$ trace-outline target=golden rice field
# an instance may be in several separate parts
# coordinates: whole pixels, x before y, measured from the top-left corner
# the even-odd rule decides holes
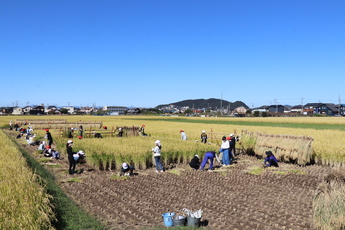
[[[50,202],[51,196],[47,194],[45,189],[38,183],[39,179],[37,175],[33,173],[27,164],[25,159],[19,150],[11,140],[0,129],[0,169],[1,167],[0,194],[1,199],[0,208],[0,229],[54,229],[51,225],[51,221],[54,220],[54,214],[52,210],[52,206]]]
[[[258,117],[252,118],[196,117],[167,117],[145,116],[44,116],[45,119],[66,119],[70,122],[87,121],[95,122],[100,121],[110,129],[117,126],[137,126],[146,125],[145,132],[151,136],[149,137],[107,138],[99,139],[86,139],[79,141],[75,141],[75,150],[83,149],[89,156],[93,156],[96,164],[100,158],[106,168],[105,162],[110,162],[115,159],[116,163],[123,160],[132,160],[141,167],[145,169],[146,162],[151,155],[151,148],[154,147],[154,141],[157,139],[161,140],[163,146],[162,153],[166,160],[179,158],[176,160],[186,161],[190,159],[193,155],[208,150],[217,150],[219,146],[204,145],[199,142],[195,142],[195,140],[200,141],[200,135],[202,130],[209,132],[213,131],[219,139],[224,134],[234,133],[241,136],[242,130],[269,134],[284,135],[307,136],[314,138],[312,146],[318,162],[327,165],[345,165],[344,143],[345,137],[345,132],[341,130],[330,129],[318,130],[317,127],[324,124],[340,126],[345,126],[345,118],[341,117],[276,117],[262,118]],[[246,125],[248,121],[260,124],[262,122],[268,123],[305,124],[310,124],[309,128],[283,127],[260,126]],[[8,116],[0,117],[0,121],[3,125],[7,125],[11,119],[13,121],[17,118],[21,119],[24,117]],[[179,131],[182,129],[187,133],[188,141],[181,141]],[[239,124],[221,124],[216,121],[243,121],[243,125]],[[63,151],[65,139],[57,140],[58,147]],[[213,139],[209,136],[209,141],[217,145],[219,140]],[[27,116],[28,119],[42,118],[43,116]],[[192,122],[177,122],[177,119],[189,120]],[[44,131],[41,131],[40,136],[44,136]],[[164,154],[170,154],[166,158]],[[207,123],[200,123],[207,120]],[[217,124],[212,124],[212,122],[217,122]]]

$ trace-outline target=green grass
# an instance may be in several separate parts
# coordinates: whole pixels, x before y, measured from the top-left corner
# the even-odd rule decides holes
[[[56,182],[53,174],[52,174],[47,170],[28,153],[25,150],[22,146],[17,143],[12,139],[12,140],[17,146],[23,155],[27,160],[29,167],[31,167],[34,172],[42,178],[41,182],[46,189],[48,193],[54,197],[52,201],[56,215],[57,221],[51,224],[58,230],[83,230],[88,229],[99,230],[103,230],[108,229],[100,223],[101,222],[90,216],[73,202],[74,201],[66,196]]]
[[[288,173],[289,172],[279,171],[275,171],[272,173],[283,175],[287,175]]]
[[[46,167],[54,168],[58,168],[62,167],[62,165],[56,164],[50,164],[45,166],[48,166]]]
[[[163,118],[148,119],[142,118],[143,119],[137,118],[132,120],[141,120],[156,121],[177,122],[194,123],[211,124],[230,125],[253,126],[275,127],[290,128],[306,129],[325,130],[338,130],[345,131],[345,125],[337,124],[318,124],[298,123],[286,123],[264,122],[260,122],[246,121],[240,120],[242,121],[230,120],[232,121],[226,120],[207,120],[203,119],[197,120],[181,118],[173,118],[169,119]]]
[[[257,166],[255,166],[248,169],[250,170],[246,171],[251,174],[257,175],[261,175],[265,170],[263,167]]]

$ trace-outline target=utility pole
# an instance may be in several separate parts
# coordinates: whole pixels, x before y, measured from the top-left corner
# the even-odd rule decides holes
[[[339,96],[339,104],[338,111],[338,115],[341,115],[341,111],[340,110],[341,106],[341,102],[340,95]]]
[[[303,97],[301,100],[301,115],[303,115]]]
[[[276,103],[278,103],[276,98],[275,100],[274,98],[274,102],[276,105],[276,113],[278,113],[278,104]]]

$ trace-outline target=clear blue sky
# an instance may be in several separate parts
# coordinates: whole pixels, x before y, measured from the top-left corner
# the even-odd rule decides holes
[[[345,0],[339,0],[192,0],[40,0],[1,0],[0,5],[0,65],[1,89],[0,106],[35,104],[90,106],[116,105],[121,106],[148,107],[189,99],[222,98],[231,102],[242,101],[250,107],[277,103],[295,105],[312,102],[338,103],[339,97],[345,104]]]

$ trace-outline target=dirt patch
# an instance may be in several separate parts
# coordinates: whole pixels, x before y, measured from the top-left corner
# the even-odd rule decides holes
[[[331,170],[327,167],[315,166],[300,167],[295,165],[281,163],[279,168],[273,168],[261,169],[262,161],[248,155],[239,155],[235,164],[227,167],[218,167],[212,171],[196,171],[183,164],[170,165],[168,170],[163,173],[156,173],[154,169],[135,171],[136,175],[126,179],[115,177],[120,173],[116,171],[100,171],[87,164],[77,166],[78,173],[74,175],[68,175],[68,164],[67,157],[63,154],[64,159],[58,160],[41,161],[45,166],[55,174],[63,190],[82,207],[93,215],[100,219],[111,229],[134,229],[164,226],[161,214],[168,212],[182,213],[182,209],[186,208],[195,211],[203,209],[202,223],[206,229],[287,229],[295,230],[302,229],[314,229],[312,218],[312,198],[317,186]],[[27,151],[33,154],[38,160],[45,157],[36,153],[37,146],[23,145]]]

